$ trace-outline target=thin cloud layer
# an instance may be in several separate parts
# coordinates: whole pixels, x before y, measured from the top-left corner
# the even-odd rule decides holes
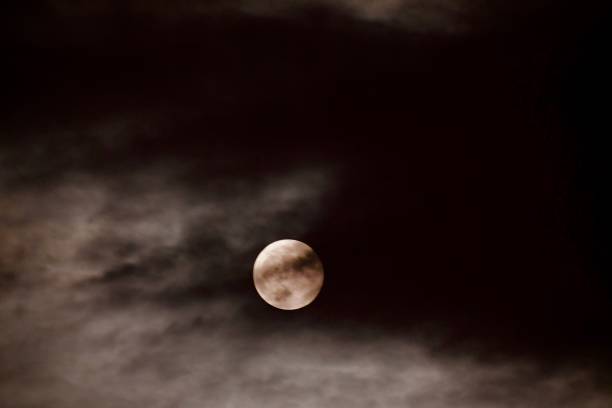
[[[588,372],[576,371],[543,372],[528,362],[483,363],[470,356],[450,358],[428,352],[427,348],[413,340],[386,337],[378,339],[358,332],[344,333],[266,325],[255,327],[245,322],[229,297],[226,301],[202,300],[201,305],[206,311],[190,309],[172,310],[152,305],[134,305],[118,310],[108,310],[87,302],[66,301],[61,305],[48,305],[45,311],[21,316],[27,322],[36,319],[39,326],[22,333],[23,338],[3,342],[3,349],[12,352],[26,347],[28,352],[17,366],[9,366],[9,376],[0,387],[3,400],[14,401],[13,407],[51,406],[56,407],[75,407],[86,403],[94,408],[118,406],[185,407],[217,406],[240,407],[310,407],[314,406],[443,408],[448,407],[548,407],[607,408],[612,400],[609,392],[596,387]]]
[[[220,175],[209,165],[209,174],[188,174],[178,166],[143,166],[137,170],[121,174],[71,169],[65,156],[54,165],[30,169],[35,175],[46,169],[45,183],[28,183],[32,175],[20,169],[4,173],[2,183],[2,211],[0,215],[0,270],[2,274],[2,297],[0,301],[0,318],[7,333],[0,342],[0,362],[7,375],[0,383],[0,399],[16,407],[36,406],[69,407],[98,402],[102,406],[127,406],[155,395],[149,380],[129,391],[120,386],[139,366],[132,361],[144,353],[155,352],[137,344],[155,330],[170,332],[185,319],[217,329],[219,322],[230,322],[245,303],[260,302],[254,292],[245,298],[244,287],[250,288],[253,254],[274,239],[301,236],[321,211],[320,202],[334,180],[326,169],[294,168],[281,173],[248,177]],[[31,146],[25,143],[5,156],[29,157]],[[206,342],[218,338],[211,332],[200,351],[207,355]],[[107,394],[99,380],[116,389]],[[87,156],[87,149],[80,149],[78,156]]]
[[[119,4],[108,0],[99,0],[81,4],[69,1],[49,0],[48,4],[55,12],[65,16],[84,16],[122,12],[133,13],[139,15],[151,15],[161,18],[176,19],[214,13],[242,13],[275,17],[291,16],[315,9],[332,11],[362,20],[402,26],[411,31],[455,32],[467,29],[469,18],[469,11],[464,0],[433,0],[429,1],[415,0],[296,0],[289,1],[273,0],[264,1],[250,0],[206,1],[189,0],[170,3],[157,1],[143,1],[133,0]]]
[[[15,408],[45,407],[66,408],[89,406],[93,408],[147,406],[155,408],[186,407],[340,407],[491,408],[530,407],[605,408],[612,402],[610,392],[598,388],[589,370],[577,368],[544,371],[531,361],[482,362],[472,353],[449,355],[432,352],[425,337],[396,336],[361,328],[332,328],[317,324],[297,326],[286,319],[266,320],[255,316],[271,312],[252,287],[251,268],[256,253],[268,242],[286,236],[300,237],[324,212],[323,199],[335,183],[334,173],[322,168],[296,168],[277,174],[243,177],[213,173],[186,176],[184,167],[169,164],[143,167],[123,174],[67,169],[49,177],[44,185],[24,183],[22,189],[3,188],[0,227],[3,284],[0,312],[4,333],[0,341],[0,361],[4,374],[0,384],[0,399]],[[26,152],[18,149],[11,153],[25,158]],[[28,177],[22,173],[11,178]]]

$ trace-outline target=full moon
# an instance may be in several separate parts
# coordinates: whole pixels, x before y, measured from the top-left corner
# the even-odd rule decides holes
[[[305,307],[317,297],[323,285],[324,273],[321,261],[312,248],[298,240],[284,239],[272,243],[265,247],[256,258],[253,270],[253,276],[255,287],[260,296],[269,304],[277,308],[285,310],[293,310]]]

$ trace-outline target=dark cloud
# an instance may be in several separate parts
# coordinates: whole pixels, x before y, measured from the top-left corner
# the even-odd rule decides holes
[[[83,166],[79,169],[60,168],[42,185],[25,184],[19,191],[3,187],[3,210],[0,219],[0,234],[3,240],[1,255],[3,269],[11,272],[16,278],[8,280],[2,301],[2,320],[11,335],[3,337],[2,354],[7,360],[15,348],[24,347],[31,358],[12,369],[13,361],[5,363],[10,376],[2,384],[0,393],[18,408],[36,405],[73,406],[91,398],[91,389],[104,378],[123,381],[138,376],[151,355],[161,359],[153,372],[160,381],[191,370],[182,362],[171,363],[164,359],[175,352],[168,350],[159,355],[154,343],[147,347],[150,322],[162,332],[175,333],[183,322],[193,320],[199,337],[199,325],[218,333],[236,318],[244,302],[244,286],[249,287],[253,255],[271,240],[287,236],[300,237],[321,210],[321,200],[334,183],[334,173],[327,169],[288,169],[280,175],[256,176],[207,175],[198,177],[197,188],[187,181],[181,167],[141,166],[127,174],[99,172]],[[100,400],[100,406],[128,406],[136,400],[112,393]],[[203,355],[209,361],[213,349],[223,347],[223,342],[214,341]],[[100,377],[93,371],[104,370],[107,363],[114,369]],[[77,377],[90,378],[77,387],[71,385]],[[19,388],[17,381],[30,383],[30,392]],[[139,313],[144,326],[131,324]],[[24,175],[7,172],[4,176],[8,179]],[[147,388],[154,384],[147,380],[141,385]],[[166,407],[162,400],[151,403]],[[16,156],[28,151],[12,151]],[[87,361],[99,361],[92,366]]]
[[[594,288],[571,228],[570,137],[545,99],[557,52],[581,25],[560,30],[560,9],[544,1],[531,3],[397,0],[173,2],[96,0],[85,3],[51,0],[35,8],[11,9],[20,16],[6,24],[14,37],[7,53],[12,73],[0,152],[0,399],[10,407],[285,407],[609,407],[610,393],[604,290]],[[327,279],[319,298],[304,310],[283,313],[264,304],[253,287],[252,265],[261,248],[280,238],[304,239],[322,257]],[[298,260],[304,268],[316,259]]]
[[[310,268],[317,267],[320,265],[320,261],[316,253],[312,252],[307,252],[309,253],[304,254],[297,258],[292,266],[296,269],[300,270]]]
[[[86,4],[71,1],[51,0],[45,2],[46,10],[65,17],[87,17],[120,13],[154,16],[161,19],[179,20],[203,15],[235,13],[280,17],[292,17],[307,12],[330,10],[363,20],[400,25],[412,31],[435,31],[450,32],[465,29],[467,25],[466,16],[471,10],[464,0],[435,0],[427,2],[415,0],[384,0],[375,2],[366,0],[349,0],[331,1],[327,0],[263,1],[248,0],[202,1],[192,0],[175,2],[171,5],[162,1],[150,1],[146,2],[135,0],[120,3],[108,0],[91,1]]]
[[[5,206],[1,216],[2,256],[4,268],[20,274],[3,296],[0,308],[7,335],[2,338],[2,364],[7,373],[0,385],[0,394],[16,408],[38,406],[75,407],[85,403],[93,407],[148,405],[154,407],[189,406],[326,406],[500,407],[525,406],[606,407],[612,398],[608,391],[598,388],[590,372],[575,366],[544,372],[531,360],[480,361],[474,356],[433,352],[426,340],[417,336],[375,335],[363,329],[332,328],[316,323],[297,327],[286,322],[254,318],[246,309],[269,307],[256,297],[251,280],[251,264],[257,252],[269,241],[286,236],[300,237],[324,210],[321,202],[335,181],[334,174],[326,169],[297,169],[257,179],[216,175],[202,180],[198,187],[184,182],[179,169],[168,166],[109,176],[71,172],[71,177],[22,191],[4,190]],[[18,349],[25,358],[10,358]]]

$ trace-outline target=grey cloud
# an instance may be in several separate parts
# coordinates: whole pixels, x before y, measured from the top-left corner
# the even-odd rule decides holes
[[[164,406],[165,397],[156,398],[155,381],[190,372],[179,355],[175,364],[167,359],[181,349],[169,350],[159,345],[166,337],[206,327],[206,336],[198,350],[211,367],[209,375],[216,373],[212,356],[228,342],[221,328],[238,315],[242,306],[258,298],[244,298],[238,288],[250,281],[254,254],[272,240],[303,235],[321,213],[321,200],[334,182],[334,173],[322,168],[292,167],[279,174],[255,174],[251,176],[228,176],[214,168],[218,163],[194,171],[168,162],[136,166],[132,171],[121,174],[71,167],[62,157],[54,158],[60,165],[46,166],[43,162],[34,172],[46,170],[45,183],[15,182],[32,179],[27,173],[5,170],[0,185],[0,269],[6,277],[0,300],[0,319],[7,333],[0,341],[0,363],[7,374],[0,380],[0,401],[10,401],[13,407],[128,406],[149,401],[151,406]],[[24,144],[5,154],[26,157],[32,145]],[[150,355],[158,359],[158,364],[142,377]],[[187,339],[189,349],[196,350],[193,340]],[[89,150],[81,148],[80,155],[87,157]],[[181,389],[176,382],[170,388]]]
[[[109,0],[100,0],[79,4],[73,2],[57,0],[49,0],[48,4],[58,13],[68,16],[85,16],[118,11],[125,11],[168,19],[174,19],[223,12],[235,12],[276,17],[289,16],[314,8],[333,10],[362,20],[399,25],[413,31],[455,32],[464,30],[468,27],[469,19],[470,3],[460,0],[334,0],[294,0],[290,1],[274,0],[261,1],[255,0],[202,1],[192,0],[174,2],[170,5],[162,1],[142,1],[134,0],[120,4]]]
[[[385,337],[377,340],[362,333],[310,329],[294,331],[265,326],[255,330],[238,317],[229,313],[230,304],[218,305],[211,303],[210,308],[218,306],[224,319],[206,320],[198,325],[187,324],[199,313],[192,310],[178,312],[150,306],[135,306],[126,311],[115,311],[93,314],[70,330],[59,331],[45,346],[49,359],[43,367],[36,367],[33,361],[24,363],[28,369],[43,368],[44,376],[29,379],[29,383],[12,382],[4,385],[20,408],[42,404],[46,406],[70,407],[86,401],[91,407],[129,406],[174,407],[226,406],[231,407],[312,407],[324,406],[347,407],[410,407],[425,408],[464,407],[607,407],[612,399],[610,392],[595,388],[588,373],[577,370],[541,371],[531,363],[518,361],[490,364],[481,362],[471,357],[450,357],[433,354],[416,340]]]
[[[535,407],[604,408],[612,402],[611,393],[597,388],[588,370],[577,368],[543,371],[529,361],[482,362],[469,353],[454,357],[430,351],[426,339],[312,326],[306,329],[286,324],[249,320],[244,308],[268,308],[252,294],[226,289],[195,297],[180,306],[156,301],[175,289],[184,294],[192,287],[212,287],[238,281],[250,282],[251,255],[272,239],[305,232],[322,210],[320,201],[335,179],[323,169],[295,169],[285,174],[252,179],[203,179],[198,188],[181,183],[173,170],[152,172],[128,174],[110,179],[88,174],[74,175],[46,186],[18,192],[4,191],[0,235],[6,244],[2,246],[3,267],[21,274],[0,299],[0,316],[5,332],[0,341],[0,357],[5,375],[0,381],[0,399],[18,408],[41,406],[63,408],[87,406],[94,408],[148,406],[153,408],[240,407],[344,407],[485,408]],[[132,299],[109,306],[109,294]]]
[[[249,179],[203,178],[199,186],[185,186],[157,169],[152,169],[144,175],[119,176],[110,181],[103,176],[79,175],[26,191],[4,192],[2,223],[2,234],[5,239],[2,258],[5,263],[17,265],[24,270],[44,269],[58,278],[77,281],[100,276],[118,277],[120,268],[126,268],[130,265],[149,265],[170,263],[181,269],[182,263],[202,259],[206,262],[228,262],[236,256],[279,237],[303,234],[308,224],[320,209],[319,198],[328,188],[330,181],[325,172],[317,169],[291,170],[282,175]]]
[[[452,32],[465,30],[467,21],[465,4],[464,0],[434,0],[430,1],[414,0],[381,0],[377,1],[361,0],[341,0],[337,1],[327,0],[300,0],[291,2],[277,1],[260,2],[256,1],[241,1],[241,8],[247,11],[264,13],[275,12],[287,12],[294,8],[304,7],[317,5],[334,8],[357,18],[369,21],[381,22],[400,25],[410,30],[420,31]]]

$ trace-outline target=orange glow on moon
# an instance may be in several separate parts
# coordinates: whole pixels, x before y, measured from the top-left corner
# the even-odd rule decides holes
[[[256,259],[253,270],[253,276],[255,287],[260,296],[269,304],[277,308],[285,310],[293,310],[302,308],[313,302],[322,288],[324,277],[324,273],[321,261],[312,248],[298,240],[284,239],[270,244],[263,249]]]

